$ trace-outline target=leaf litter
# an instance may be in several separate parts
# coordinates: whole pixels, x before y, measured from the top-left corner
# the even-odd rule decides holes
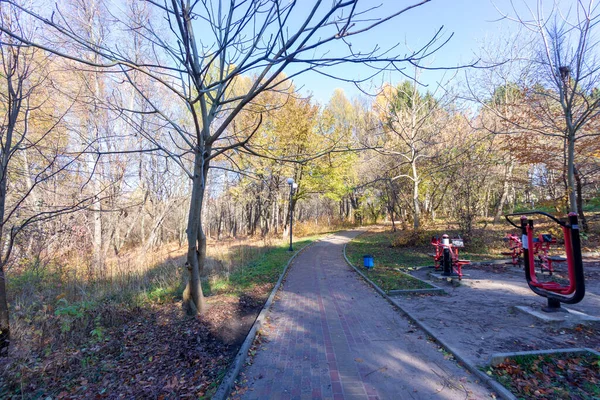
[[[220,295],[208,297],[209,308],[205,316],[195,318],[184,315],[180,302],[152,305],[144,309],[120,310],[123,322],[107,329],[103,341],[89,341],[77,344],[55,340],[49,344],[46,339],[44,347],[26,348],[27,343],[16,343],[8,357],[0,361],[0,398],[21,398],[88,399],[151,398],[160,399],[210,398],[216,389],[265,301],[270,289],[268,285],[255,288],[252,292],[238,296]]]
[[[495,376],[499,382],[511,390],[518,398],[539,399],[591,400],[600,398],[600,358],[592,353],[556,353],[549,355],[538,355],[509,358],[487,372]]]

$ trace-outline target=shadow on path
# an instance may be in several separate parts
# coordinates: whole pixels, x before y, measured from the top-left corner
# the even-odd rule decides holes
[[[233,394],[233,398],[254,399],[475,399],[491,398],[489,390],[475,382],[471,374],[451,360],[433,343],[359,277],[346,263],[342,254],[344,244],[361,232],[347,231],[326,238],[307,249],[295,259],[269,313],[268,322],[263,330],[263,339],[250,365],[244,368],[238,381],[248,380],[245,387]]]

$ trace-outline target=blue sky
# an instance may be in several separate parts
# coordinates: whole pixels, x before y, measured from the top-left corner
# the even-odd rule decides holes
[[[450,42],[432,56],[428,64],[434,67],[451,67],[471,62],[477,58],[478,48],[486,37],[492,37],[506,32],[510,29],[518,29],[518,25],[513,22],[497,20],[501,17],[496,8],[512,14],[512,8],[509,0],[498,0],[493,3],[488,0],[434,0],[400,16],[386,25],[365,33],[358,39],[353,40],[353,48],[370,49],[375,42],[383,47],[389,47],[397,43],[406,43],[413,49],[427,42],[438,29],[443,26],[445,37],[453,33]],[[309,73],[294,79],[296,86],[301,87],[304,94],[312,93],[315,100],[323,103],[327,102],[334,89],[341,87],[349,98],[361,94],[352,84],[333,80],[315,73]],[[423,71],[419,80],[433,89],[437,81],[447,80],[454,72],[433,72]],[[414,3],[414,1],[396,0],[389,1],[371,0],[374,5],[383,3],[383,12]],[[345,66],[343,70],[347,76],[363,77],[369,75],[368,69],[360,66]],[[382,80],[396,82],[404,78],[400,74],[388,75],[377,77],[377,85],[381,84]],[[535,7],[535,1],[526,0],[530,4]],[[522,6],[522,2],[515,0],[515,3]],[[331,69],[329,72],[340,73]]]

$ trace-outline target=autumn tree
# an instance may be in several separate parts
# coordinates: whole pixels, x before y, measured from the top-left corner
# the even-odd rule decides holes
[[[593,92],[600,84],[600,64],[598,60],[598,43],[595,32],[598,15],[598,6],[592,1],[578,0],[566,10],[558,3],[553,3],[549,11],[545,11],[542,2],[538,2],[536,9],[529,9],[530,15],[520,14],[504,16],[519,24],[530,33],[534,47],[532,52],[528,55],[525,71],[527,78],[523,87],[524,100],[527,105],[527,115],[518,122],[509,121],[513,129],[526,130],[531,133],[557,138],[563,141],[564,145],[566,188],[570,211],[579,213],[583,224],[586,224],[583,212],[578,204],[576,185],[577,158],[576,147],[578,141],[582,141],[599,135],[596,126],[600,110],[600,99],[594,98]]]
[[[148,1],[153,18],[141,25],[123,17],[113,23],[113,42],[99,45],[88,40],[72,27],[68,17],[57,4],[51,16],[44,16],[11,0],[3,2],[34,17],[45,25],[48,35],[60,37],[83,48],[97,56],[97,62],[88,57],[79,57],[53,44],[33,41],[8,28],[1,30],[22,43],[31,44],[94,67],[101,67],[112,72],[120,71],[125,81],[136,88],[138,94],[146,100],[151,112],[161,117],[173,134],[154,141],[188,174],[192,184],[187,230],[188,249],[187,260],[189,279],[184,301],[189,314],[202,313],[204,306],[200,278],[206,255],[206,239],[203,228],[202,214],[208,172],[213,160],[233,149],[246,146],[255,131],[250,128],[241,135],[233,135],[230,126],[239,113],[262,93],[283,84],[277,77],[290,68],[289,79],[307,71],[320,70],[348,62],[369,64],[375,68],[398,68],[401,62],[416,62],[431,53],[431,45],[407,54],[391,49],[359,50],[351,46],[353,38],[388,23],[412,9],[428,2],[423,0],[407,6],[396,6],[390,15],[376,14],[379,10],[357,0],[328,2],[315,1],[303,7],[297,2],[266,1],[194,2],[187,0],[174,0],[163,2]],[[119,46],[125,32],[140,32],[152,49],[154,56],[143,60],[136,60]],[[170,98],[156,98],[153,92],[139,86],[132,76],[132,71],[138,71],[170,92]],[[173,117],[173,104],[179,104],[187,111],[184,121]],[[176,135],[183,146],[180,151],[173,151],[164,144]],[[238,93],[235,88],[240,76],[251,77],[251,84]],[[336,52],[329,51],[333,44],[337,44]],[[255,126],[261,122],[257,115]],[[439,39],[437,33],[431,41]],[[133,113],[141,110],[125,110]]]
[[[77,165],[84,157],[87,147],[69,144],[69,133],[64,121],[73,103],[62,105],[52,97],[56,95],[51,81],[53,72],[47,55],[34,47],[23,45],[8,35],[0,34],[0,107],[2,118],[0,122],[0,354],[8,348],[10,334],[9,313],[6,288],[6,272],[14,250],[23,234],[33,227],[54,217],[79,210],[94,204],[93,196],[83,197],[72,196],[78,189],[69,184]],[[22,17],[19,11],[1,6],[0,11],[0,26],[31,41],[35,30],[31,20]],[[58,192],[52,188],[57,184],[63,185],[62,191]]]
[[[448,119],[448,114],[444,109],[444,99],[440,98],[436,99],[432,93],[420,93],[417,77],[411,81],[404,81],[394,87],[388,86],[383,88],[375,103],[385,133],[380,152],[386,155],[394,157],[394,176],[390,179],[408,179],[412,185],[411,190],[412,196],[411,200],[413,227],[415,230],[419,229],[421,216],[420,186],[424,179],[422,165],[436,156],[436,151],[443,139],[442,130]]]
[[[324,187],[325,196],[339,203],[344,216],[354,222],[361,223],[360,202],[360,192],[357,188],[360,182],[359,176],[362,167],[359,163],[360,153],[363,149],[360,143],[365,130],[365,115],[369,110],[356,100],[352,102],[347,98],[341,89],[337,89],[332,95],[329,101],[324,108],[320,120],[320,130],[326,132],[335,142],[340,151],[328,154],[322,167],[324,178],[321,183]]]

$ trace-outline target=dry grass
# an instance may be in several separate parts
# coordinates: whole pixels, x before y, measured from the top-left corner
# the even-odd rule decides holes
[[[11,336],[15,342],[28,345],[19,348],[37,348],[48,345],[48,335],[54,335],[65,344],[76,345],[90,339],[90,333],[102,337],[102,329],[120,324],[125,317],[123,311],[147,306],[151,304],[177,300],[180,296],[184,286],[185,247],[169,244],[153,251],[132,250],[107,260],[105,269],[94,273],[84,260],[72,259],[67,261],[37,262],[23,263],[10,271],[8,282],[9,303],[11,310]],[[268,251],[272,246],[273,240],[240,239],[236,240],[211,241],[207,249],[209,256],[203,284],[209,287],[219,278],[227,278],[232,272]]]
[[[107,269],[106,278],[79,282],[62,282],[55,266],[48,265],[38,269],[37,275],[29,273],[15,276],[10,283],[16,300],[12,313],[12,344],[9,356],[0,363],[0,398],[10,393],[36,399],[47,390],[62,391],[65,387],[82,392],[88,385],[72,379],[92,379],[97,385],[105,385],[101,378],[121,358],[124,351],[138,358],[132,365],[156,365],[148,355],[163,354],[160,358],[164,364],[165,345],[178,350],[165,352],[175,364],[167,363],[171,369],[178,369],[182,347],[171,336],[180,325],[185,332],[177,331],[176,339],[190,333],[189,329],[199,330],[211,338],[202,337],[200,350],[195,345],[198,338],[192,334],[190,351],[208,365],[228,363],[229,354],[235,354],[238,341],[242,340],[291,255],[286,244],[273,245],[268,240],[232,240],[213,242],[209,245],[210,265],[202,283],[210,309],[200,318],[186,318],[181,307],[183,250],[176,247],[166,247],[144,257],[136,251],[121,257],[121,264]],[[182,394],[188,386],[218,382],[218,370],[206,376],[195,374],[198,368],[189,368],[182,372],[199,379],[182,384]],[[113,388],[132,383],[126,368],[121,366],[109,381]],[[160,315],[168,315],[169,332],[165,332],[158,324]],[[315,239],[298,239],[294,246],[299,249]],[[138,339],[126,343],[122,340],[132,335]],[[145,269],[143,262],[159,262]],[[136,253],[140,256],[139,265],[133,262]],[[158,391],[165,385],[159,382],[155,386]],[[99,377],[97,366],[105,368]],[[155,343],[158,336],[165,340],[161,343]],[[157,370],[164,371],[164,367],[156,366]]]
[[[93,270],[90,266],[90,254],[82,254],[59,260],[46,259],[24,260],[12,267],[8,274],[8,290],[11,315],[11,337],[15,343],[20,343],[19,349],[40,349],[49,344],[48,336],[56,336],[57,341],[65,345],[77,345],[95,336],[102,338],[102,329],[121,324],[129,312],[140,308],[179,300],[184,287],[186,247],[173,243],[150,251],[132,249],[107,259],[102,270]],[[244,276],[245,269],[252,273],[257,268],[256,261],[262,259],[264,254],[289,240],[281,237],[209,239],[207,248],[208,258],[202,282],[205,294],[222,293],[240,282],[230,283],[230,277]],[[294,231],[295,241],[301,234],[313,230],[329,230],[329,226],[318,229],[312,223],[298,225]]]

